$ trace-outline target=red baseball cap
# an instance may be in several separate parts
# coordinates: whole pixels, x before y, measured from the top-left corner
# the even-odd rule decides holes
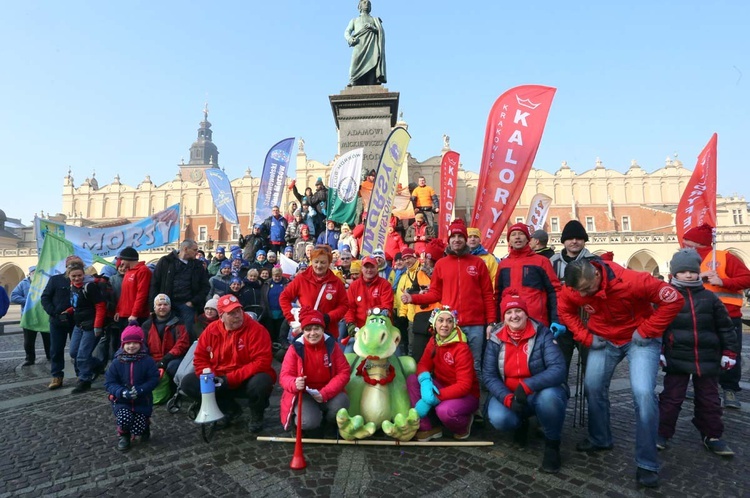
[[[233,295],[224,295],[219,299],[218,306],[218,310],[219,314],[230,312],[238,308],[242,308],[242,306],[237,298]]]
[[[366,264],[371,264],[377,268],[378,264],[376,259],[370,256],[366,256],[368,257],[363,258],[361,264],[363,266],[368,265]]]

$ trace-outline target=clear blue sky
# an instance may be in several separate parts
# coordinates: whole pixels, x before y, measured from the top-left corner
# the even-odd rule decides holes
[[[248,167],[258,176],[268,147],[285,136],[304,137],[309,158],[326,163],[336,154],[336,134],[328,96],[342,90],[347,83],[350,51],[342,35],[349,20],[357,15],[357,0],[279,0],[271,2],[118,1],[33,1],[4,3],[0,41],[0,94],[3,98],[0,128],[4,141],[0,154],[0,208],[28,223],[36,211],[60,212],[62,180],[70,165],[77,186],[95,170],[100,185],[109,184],[118,172],[123,183],[136,186],[148,173],[157,185],[173,179],[194,138],[207,99],[221,163],[231,178],[240,177]],[[719,132],[719,194],[750,196],[746,170],[750,127],[750,38],[747,34],[750,3],[737,1],[552,2],[373,0],[373,14],[384,19],[389,90],[401,93],[401,106],[412,137],[410,153],[420,161],[439,153],[445,133],[467,169],[478,172],[487,115],[494,100],[507,89],[526,82],[558,87],[534,167],[554,173],[564,159],[579,174],[593,167],[598,156],[606,167],[625,172],[633,158],[649,172],[663,167],[665,158],[676,152],[689,170],[713,132]]]

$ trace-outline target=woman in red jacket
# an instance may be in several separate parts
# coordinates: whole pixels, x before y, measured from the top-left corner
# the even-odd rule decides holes
[[[474,370],[473,357],[465,336],[458,326],[454,312],[447,307],[434,309],[430,321],[435,334],[429,341],[417,367],[417,374],[407,377],[407,386],[410,398],[420,417],[420,427],[415,436],[416,441],[427,441],[442,437],[442,427],[434,427],[428,415],[434,407],[436,416],[453,434],[455,439],[463,440],[469,437],[473,420],[473,414],[478,409],[480,396],[479,383]]]
[[[340,409],[349,407],[349,401],[345,389],[351,373],[350,367],[344,355],[332,337],[324,333],[324,320],[322,312],[305,307],[300,313],[300,322],[303,334],[295,340],[287,351],[280,372],[280,384],[283,389],[280,414],[283,427],[288,430],[293,414],[298,424],[297,403],[297,396],[302,394],[302,430],[317,429],[322,425],[324,415],[327,423],[335,425],[336,414]]]
[[[291,333],[296,337],[302,331],[298,328],[292,327],[292,323],[298,321],[292,311],[292,303],[298,301],[300,308],[308,307],[318,310],[323,314],[325,323],[325,332],[338,340],[338,324],[344,317],[348,309],[348,301],[344,284],[330,269],[333,255],[329,246],[317,246],[312,250],[310,266],[302,272],[297,274],[290,284],[283,290],[279,298],[280,306],[284,316],[290,324]]]

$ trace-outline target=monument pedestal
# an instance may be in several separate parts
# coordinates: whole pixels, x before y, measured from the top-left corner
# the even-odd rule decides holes
[[[387,88],[379,85],[347,87],[337,95],[330,95],[329,97],[338,133],[338,148],[340,154],[358,148],[364,148],[363,173],[378,167],[383,146],[397,120],[399,97],[399,92],[389,92]]]

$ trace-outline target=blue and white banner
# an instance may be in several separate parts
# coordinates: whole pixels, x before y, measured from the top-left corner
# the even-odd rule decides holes
[[[235,202],[230,181],[225,173],[220,168],[210,168],[205,170],[205,174],[211,191],[215,206],[219,214],[231,224],[239,224]]]
[[[255,212],[253,224],[262,224],[264,220],[270,216],[273,206],[279,206],[286,181],[287,171],[291,157],[291,151],[295,139],[292,137],[281,141],[274,145],[269,151],[265,159],[261,182]]]
[[[154,249],[172,243],[179,241],[180,230],[179,219],[179,203],[146,218],[129,224],[105,228],[79,227],[64,224],[45,219],[35,218],[35,228],[38,250],[40,255],[46,233],[52,233],[95,255],[103,257],[116,257],[123,248],[131,246],[138,250]]]

